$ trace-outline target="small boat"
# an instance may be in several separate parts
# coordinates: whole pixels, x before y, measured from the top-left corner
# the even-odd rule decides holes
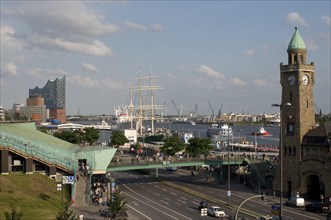
[[[213,137],[211,136],[216,135],[220,137],[232,137],[233,135],[232,128],[227,124],[211,124],[209,128],[207,130],[206,135],[209,137]]]
[[[271,134],[267,131],[263,128],[265,127],[259,127],[261,128],[257,129],[257,131],[251,133],[251,135],[262,136],[270,136]]]

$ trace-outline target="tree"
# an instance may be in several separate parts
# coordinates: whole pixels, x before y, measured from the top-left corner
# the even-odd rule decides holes
[[[211,140],[208,138],[191,138],[189,141],[189,146],[186,147],[186,152],[192,157],[199,157],[203,154],[205,158],[210,153],[208,152],[214,148],[211,145]]]
[[[184,150],[185,146],[185,143],[178,137],[168,137],[165,141],[163,146],[161,147],[161,151],[167,154],[168,155],[172,156],[176,154],[178,152]]]
[[[96,142],[99,138],[100,134],[99,136],[99,131],[94,128],[90,127],[92,128],[84,128],[83,137],[84,141],[88,142],[91,145]]]
[[[5,211],[5,219],[8,220],[20,220],[22,218],[23,214],[23,212],[21,211],[16,210],[16,207],[13,207],[11,211],[12,212]]]
[[[121,197],[120,193],[121,193],[119,189],[116,189],[112,196],[111,201],[109,201],[109,203],[108,207],[111,213],[112,217],[113,220],[126,220],[128,217],[125,206],[127,202],[126,201],[125,202],[123,197]]]
[[[112,132],[111,141],[111,145],[114,147],[118,148],[119,146],[129,142],[129,141],[123,133],[119,131],[114,131]]]
[[[76,220],[77,218],[77,216],[72,212],[74,211],[70,210],[68,204],[66,204],[64,208],[65,209],[61,209],[56,217],[56,220]]]
[[[135,149],[134,150],[134,152],[137,152],[142,149],[142,146],[138,143],[131,145],[131,148]]]

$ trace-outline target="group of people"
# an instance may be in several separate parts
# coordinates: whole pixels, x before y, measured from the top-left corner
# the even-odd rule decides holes
[[[93,203],[98,204],[99,204],[100,207],[104,206],[108,206],[107,189],[106,191],[107,187],[106,183],[96,178],[93,178],[92,191],[92,199]]]

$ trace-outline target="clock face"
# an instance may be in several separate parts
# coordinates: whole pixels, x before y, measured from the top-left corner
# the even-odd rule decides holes
[[[288,84],[292,86],[293,85],[295,84],[295,76],[293,75],[289,75],[288,78]]]
[[[302,81],[304,85],[308,85],[309,83],[309,77],[307,75],[303,75],[302,77]]]

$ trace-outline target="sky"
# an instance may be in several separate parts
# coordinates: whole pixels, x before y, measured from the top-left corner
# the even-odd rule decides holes
[[[194,106],[198,105],[198,114],[211,114],[212,108],[215,113],[241,113],[258,114],[279,112],[270,105],[281,101],[280,62],[287,64],[287,48],[296,26],[307,47],[307,63],[315,62],[315,76],[314,97],[316,109],[321,109],[324,114],[331,112],[331,70],[330,1],[170,1],[27,1],[11,1],[1,0],[1,73],[0,78],[1,106],[10,110],[15,102],[25,104],[30,90],[36,86],[43,87],[49,81],[66,75],[66,105],[67,115],[114,114],[114,106],[130,104],[130,87],[137,85],[138,74],[147,75],[154,74],[153,84],[164,88],[155,92],[155,103],[167,106],[165,114],[177,114],[174,102],[178,108],[182,108],[183,114],[190,113]]]

